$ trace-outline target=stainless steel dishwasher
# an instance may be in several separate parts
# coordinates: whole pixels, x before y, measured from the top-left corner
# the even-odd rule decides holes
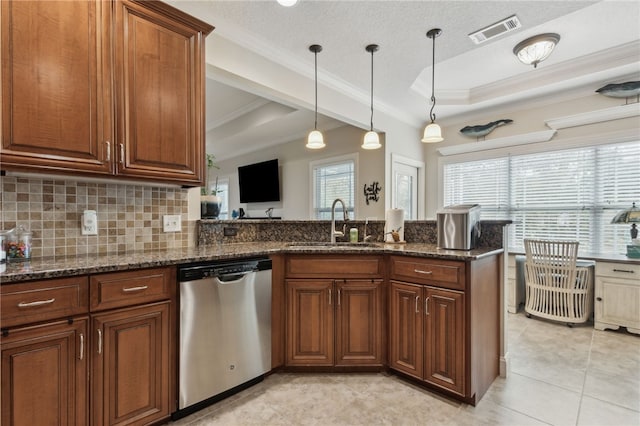
[[[271,260],[267,258],[252,258],[181,266],[178,270],[180,299],[179,350],[179,389],[178,412],[174,413],[174,418],[178,418],[212,403],[261,380],[264,374],[271,369]]]

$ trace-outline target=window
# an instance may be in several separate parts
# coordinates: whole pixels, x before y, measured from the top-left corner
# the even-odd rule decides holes
[[[355,173],[357,156],[349,156],[310,163],[313,200],[312,215],[313,218],[327,220],[331,218],[331,207],[334,200],[338,198],[343,200],[351,218],[355,218],[355,194],[356,178]]]
[[[485,160],[444,165],[444,204],[479,203],[482,207],[482,219],[512,219],[515,223],[509,246],[514,249],[522,249],[524,238],[548,238],[580,241],[580,252],[602,252],[623,253],[629,241],[628,227],[610,224],[611,219],[618,211],[630,207],[632,202],[640,200],[640,186],[637,181],[640,174],[640,142],[634,142],[506,157]]]
[[[391,206],[394,208],[402,208],[404,211],[404,220],[417,220],[422,212],[419,212],[421,188],[424,184],[424,163],[392,153],[391,155],[392,163],[391,167],[392,179]]]
[[[217,190],[218,190],[217,194],[221,200],[221,209],[219,215],[219,219],[230,219],[229,214],[229,178],[222,178],[217,180]]]

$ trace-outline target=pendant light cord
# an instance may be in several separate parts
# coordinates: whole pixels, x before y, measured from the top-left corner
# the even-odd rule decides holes
[[[430,118],[432,123],[434,123],[436,118],[435,114],[433,112],[436,102],[434,86],[435,74],[435,41],[436,35],[434,34],[433,38],[432,36],[433,41],[432,58],[432,92],[431,99],[432,105],[430,111]]]
[[[373,75],[373,61],[374,49],[371,49],[371,104],[370,102],[371,108],[371,116],[370,127],[370,131],[373,131],[373,116],[374,112],[373,103]]]
[[[317,51],[318,50],[314,51],[315,64],[314,69],[315,67],[315,117],[314,130],[317,130],[317,121],[318,101],[318,87],[317,66]]]

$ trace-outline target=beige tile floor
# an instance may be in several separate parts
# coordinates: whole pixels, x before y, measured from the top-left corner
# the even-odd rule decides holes
[[[474,407],[439,396],[393,375],[368,373],[358,374],[274,374],[255,386],[170,425],[174,426],[245,425],[530,425],[549,425],[640,426],[640,337],[624,332],[594,330],[591,324],[570,328],[562,324],[527,317],[520,313],[508,315],[508,326],[511,367],[508,377],[496,379],[482,400]]]

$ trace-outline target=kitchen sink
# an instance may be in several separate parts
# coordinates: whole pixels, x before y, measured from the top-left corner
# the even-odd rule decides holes
[[[365,248],[380,247],[380,243],[368,242],[358,242],[354,243],[350,242],[338,242],[334,243],[328,242],[294,242],[287,245],[291,248],[308,249],[329,249],[352,248]]]

